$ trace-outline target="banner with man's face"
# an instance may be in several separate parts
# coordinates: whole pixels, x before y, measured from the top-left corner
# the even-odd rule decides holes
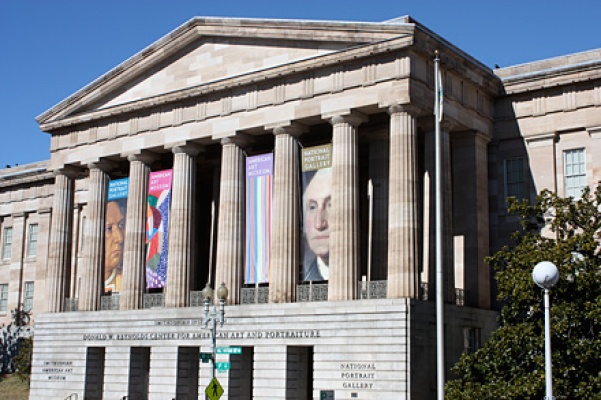
[[[332,144],[305,148],[301,151],[302,187],[303,191],[302,200],[303,234],[302,257],[303,272],[302,276],[304,281],[327,281],[329,277],[329,255],[330,233],[329,219],[331,204],[332,174],[331,164],[332,152]]]
[[[251,284],[264,283],[268,282],[268,272],[270,252],[271,232],[272,191],[273,173],[273,153],[269,153],[246,158],[246,240],[245,263],[245,284]]]
[[[172,169],[153,172],[149,173],[149,181],[147,203],[146,240],[146,288],[162,288],[166,287],[168,258],[168,228],[172,182]]]
[[[124,245],[125,237],[125,229],[129,178],[123,178],[121,179],[113,180],[109,182],[105,218],[105,247],[104,270],[104,292],[121,292],[121,287]]]

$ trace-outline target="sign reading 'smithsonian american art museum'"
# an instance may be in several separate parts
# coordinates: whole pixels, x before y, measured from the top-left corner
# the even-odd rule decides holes
[[[268,271],[270,251],[271,231],[272,187],[273,165],[273,153],[269,153],[246,158],[246,233],[245,284],[251,284],[264,283],[268,282]]]
[[[168,258],[168,227],[171,195],[172,179],[172,170],[164,170],[150,173],[149,178],[147,205],[146,238],[146,284],[147,288],[162,288],[166,287]]]

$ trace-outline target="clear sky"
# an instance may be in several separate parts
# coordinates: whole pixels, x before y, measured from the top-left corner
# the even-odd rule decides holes
[[[195,16],[334,20],[379,22],[408,14],[433,31],[491,68],[496,64],[503,67],[601,47],[600,24],[601,2],[597,0],[368,0],[306,0],[300,1],[266,0],[0,0],[0,167],[49,159],[49,135],[40,131],[35,118],[125,60]]]

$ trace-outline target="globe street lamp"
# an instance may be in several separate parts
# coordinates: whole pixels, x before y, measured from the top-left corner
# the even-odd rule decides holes
[[[545,399],[550,400],[554,399],[553,395],[552,382],[551,348],[550,325],[550,310],[549,289],[553,287],[559,280],[559,271],[554,263],[547,261],[542,261],[535,266],[532,273],[533,279],[536,284],[544,290],[545,333],[545,371],[546,393]]]
[[[224,282],[217,290],[217,297],[219,300],[219,313],[214,303],[211,312],[209,307],[214,295],[213,291],[208,282],[205,287],[201,292],[204,302],[204,306],[203,329],[209,329],[211,333],[211,358],[212,362],[211,375],[211,381],[215,378],[216,358],[216,325],[218,321],[221,328],[224,324],[225,308],[225,304],[228,294],[228,290]]]

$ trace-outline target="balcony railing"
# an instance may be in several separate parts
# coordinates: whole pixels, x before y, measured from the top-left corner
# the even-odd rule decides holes
[[[269,302],[269,288],[266,286],[257,286],[249,288],[241,288],[241,304],[261,304]]]
[[[78,298],[66,298],[64,308],[65,312],[74,312],[78,311]]]
[[[296,302],[322,302],[328,300],[328,283],[315,283],[310,282],[297,285]],[[364,281],[358,282],[358,299],[383,299],[387,297],[387,281]],[[269,286],[251,287],[241,288],[241,304],[264,304],[269,302]],[[460,306],[469,306],[469,291],[456,288],[451,294],[445,293],[445,303]],[[164,307],[164,293],[144,293],[144,309]],[[101,298],[101,310],[119,310],[119,294],[104,295]],[[434,301],[434,285],[423,282],[420,285],[419,299],[423,301]],[[202,291],[190,291],[190,307],[203,307]],[[68,312],[78,311],[78,298],[66,298],[64,310]]]
[[[113,295],[102,296],[101,299],[101,310],[119,310],[119,294],[111,294]]]
[[[297,302],[313,302],[328,301],[328,284],[326,283],[314,284],[310,281],[309,284],[297,285]]]

